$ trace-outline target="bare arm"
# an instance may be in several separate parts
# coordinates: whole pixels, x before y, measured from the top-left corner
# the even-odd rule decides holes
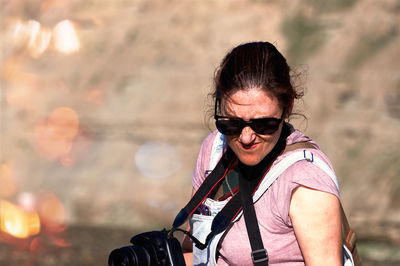
[[[302,186],[293,191],[289,212],[297,239],[304,257],[306,265],[342,265],[341,227],[340,206],[339,200],[335,195],[328,193],[315,190]]]

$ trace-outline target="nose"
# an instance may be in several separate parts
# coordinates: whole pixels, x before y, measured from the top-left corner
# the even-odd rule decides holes
[[[249,144],[253,142],[254,142],[256,136],[254,131],[248,126],[247,126],[245,127],[244,127],[240,135],[239,141],[244,144]]]

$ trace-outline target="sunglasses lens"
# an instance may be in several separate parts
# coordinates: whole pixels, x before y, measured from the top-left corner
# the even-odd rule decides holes
[[[240,134],[243,128],[243,127],[242,123],[238,120],[232,119],[219,119],[217,120],[216,121],[216,126],[219,132],[220,132],[225,135],[235,135]]]
[[[255,119],[251,120],[251,122],[247,124],[258,134],[265,135],[270,135],[274,133],[278,130],[281,120],[272,118],[264,118],[260,119]],[[246,122],[239,119],[216,119],[216,126],[218,131],[225,135],[237,135],[241,134],[242,130],[246,126]]]
[[[279,126],[281,122],[281,120],[277,119],[265,118],[263,119],[255,119],[251,125],[251,127],[256,133],[264,135],[270,135],[276,132],[279,128]]]

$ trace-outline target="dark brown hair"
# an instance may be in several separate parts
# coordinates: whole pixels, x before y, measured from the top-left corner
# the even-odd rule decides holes
[[[212,94],[214,100],[218,97],[224,97],[238,90],[246,90],[254,88],[259,88],[273,95],[277,98],[281,108],[285,111],[284,118],[290,117],[294,100],[302,97],[304,93],[296,91],[292,84],[290,74],[290,68],[282,54],[277,50],[275,46],[268,42],[253,42],[240,45],[231,50],[225,57],[216,72],[214,79],[214,91]]]

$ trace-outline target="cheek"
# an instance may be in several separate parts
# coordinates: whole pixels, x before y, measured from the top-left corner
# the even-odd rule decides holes
[[[259,136],[263,144],[264,151],[262,152],[266,154],[262,154],[265,155],[267,154],[274,148],[278,141],[281,133],[280,129],[279,131],[274,134],[275,135],[269,136]]]
[[[281,134],[281,130],[278,131],[271,136],[269,136],[266,138],[264,138],[265,144],[266,142],[268,146],[272,146],[272,147],[276,145],[278,141]]]
[[[270,138],[268,139],[263,139],[262,145],[263,149],[262,154],[263,152],[262,156],[266,156],[273,148],[275,146],[275,142],[276,143],[274,138]]]
[[[227,143],[232,149],[235,144],[235,142],[237,142],[238,137],[232,136],[225,136]]]

